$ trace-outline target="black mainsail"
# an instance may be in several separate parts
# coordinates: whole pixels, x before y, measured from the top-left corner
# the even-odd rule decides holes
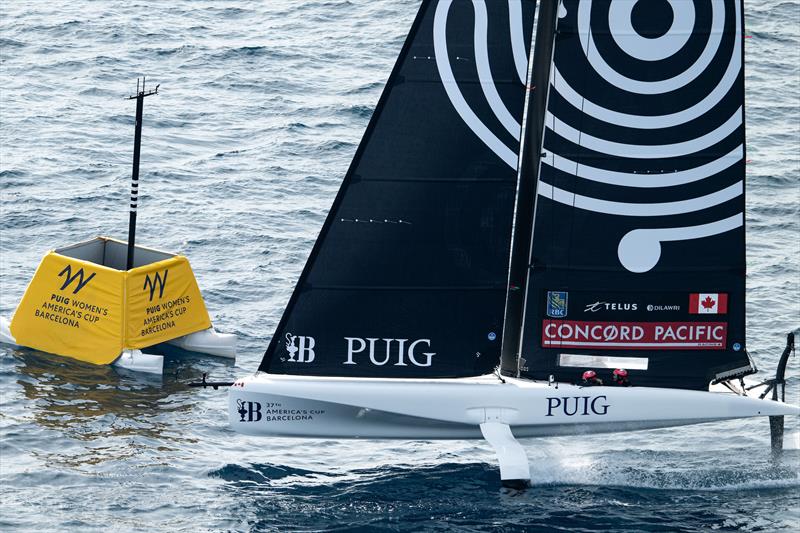
[[[742,0],[617,2],[581,0],[548,1],[559,10],[548,33],[554,44],[546,106],[528,111],[544,117],[543,137],[535,191],[527,200],[535,205],[526,287],[517,373],[524,377],[576,381],[584,368],[607,369],[627,367],[635,384],[705,390],[712,379],[754,372],[745,348],[744,119],[743,23]]]
[[[424,0],[342,185],[258,370],[281,374],[387,377],[456,377],[487,374],[497,366],[500,356],[520,135],[534,8],[534,0]]]

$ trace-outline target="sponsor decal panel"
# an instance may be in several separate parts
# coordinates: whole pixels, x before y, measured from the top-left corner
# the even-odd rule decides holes
[[[611,302],[598,300],[594,302],[584,305],[583,313],[596,313],[602,311],[638,311],[638,303],[632,302]]]
[[[18,344],[47,352],[70,357],[95,364],[109,364],[117,358],[124,347],[121,332],[124,326],[124,293],[119,277],[122,273],[91,263],[51,252],[45,255],[11,319],[10,330]]]
[[[343,337],[344,347],[346,351],[346,357],[340,364],[347,365],[353,365],[366,364],[374,366],[382,366],[386,365],[401,366],[430,367],[437,352],[431,351],[431,339],[416,339],[368,337]],[[288,363],[313,363],[316,358],[315,350],[317,343],[314,337],[297,335],[286,333],[284,345],[287,356],[281,357],[280,361]]]
[[[205,305],[188,261],[185,257],[176,256],[169,259],[135,268],[125,274],[127,316],[126,317],[126,345],[135,348],[143,348],[207,328],[211,325]]]
[[[239,422],[259,422],[263,420],[265,422],[303,422],[312,421],[316,418],[325,414],[325,410],[315,409],[293,408],[289,406],[285,406],[278,402],[263,402],[251,401],[236,399],[237,411],[240,416]]]
[[[691,293],[689,299],[689,314],[727,314],[728,295],[724,293]]]
[[[367,361],[374,366],[382,366],[390,363],[395,366],[406,366],[411,365],[419,367],[430,367],[436,352],[422,351],[431,348],[431,339],[417,339],[413,341],[409,339],[375,338],[345,337],[347,348],[347,359],[341,364],[350,365],[357,365],[360,360],[364,360],[364,355],[368,355]]]
[[[564,291],[547,291],[546,310],[546,315],[552,318],[563,318],[567,316],[568,306],[568,292]]]
[[[679,305],[647,304],[646,308],[648,312],[679,312],[683,308]]]
[[[11,321],[11,333],[21,345],[95,364],[111,364],[124,349],[140,349],[208,328],[211,324],[190,265],[185,257],[177,256],[124,271],[50,252],[42,260]]]
[[[603,416],[607,414],[610,406],[605,395],[600,395],[595,397],[587,396],[577,396],[547,397],[547,412],[545,416],[587,416],[596,415]]]
[[[728,306],[729,294],[717,292],[692,293],[686,292],[643,292],[639,293],[621,292],[575,291],[547,291],[544,305],[546,316],[550,318],[567,318],[569,306],[573,309],[572,317],[578,314],[590,320],[636,320],[645,313],[659,313],[666,321],[690,319],[692,315],[704,314],[709,315],[728,315]]]
[[[707,350],[722,350],[726,348],[727,332],[727,322],[617,322],[550,320],[542,320],[542,347],[547,348],[565,347],[576,348],[646,350],[679,350],[684,349]]]
[[[288,361],[286,358],[281,358],[281,361],[288,362],[310,363],[314,361],[316,356],[314,349],[316,344],[314,337],[308,336],[299,336],[288,333],[284,336],[286,337],[285,346],[286,350],[289,355]]]

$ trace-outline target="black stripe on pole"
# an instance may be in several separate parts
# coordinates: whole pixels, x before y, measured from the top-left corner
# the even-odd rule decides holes
[[[136,100],[135,129],[131,185],[128,241],[126,270],[132,269],[134,264],[135,240],[138,200],[138,187],[141,140],[143,105],[144,98],[153,94],[157,94],[158,84],[154,90],[147,92],[145,90],[145,78],[143,78],[140,91],[137,78],[137,94],[128,98]]]

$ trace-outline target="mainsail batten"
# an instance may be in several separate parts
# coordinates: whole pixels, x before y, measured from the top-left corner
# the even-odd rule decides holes
[[[452,377],[490,373],[499,361],[520,129],[525,88],[520,78],[520,55],[526,60],[535,6],[533,0],[424,0],[360,145],[259,369],[276,374],[369,377]]]
[[[740,0],[652,2],[601,2],[565,0],[559,4],[546,104],[536,110],[544,118],[542,151],[537,179],[529,267],[518,372],[524,377],[576,380],[583,368],[573,362],[594,361],[600,370],[629,356],[646,362],[631,373],[637,384],[703,389],[716,377],[753,370],[745,349],[744,146],[743,18]],[[663,16],[664,6],[672,12],[671,20]]]

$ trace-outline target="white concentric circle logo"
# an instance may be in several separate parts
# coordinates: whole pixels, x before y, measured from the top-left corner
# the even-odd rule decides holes
[[[742,62],[742,17],[740,0],[614,0],[608,1],[564,0],[553,61],[538,194],[560,204],[605,215],[643,218],[618,242],[617,253],[620,263],[631,272],[648,272],[659,262],[662,243],[711,237],[743,226],[742,204],[744,142]],[[691,213],[703,223],[685,226],[677,217]]]

